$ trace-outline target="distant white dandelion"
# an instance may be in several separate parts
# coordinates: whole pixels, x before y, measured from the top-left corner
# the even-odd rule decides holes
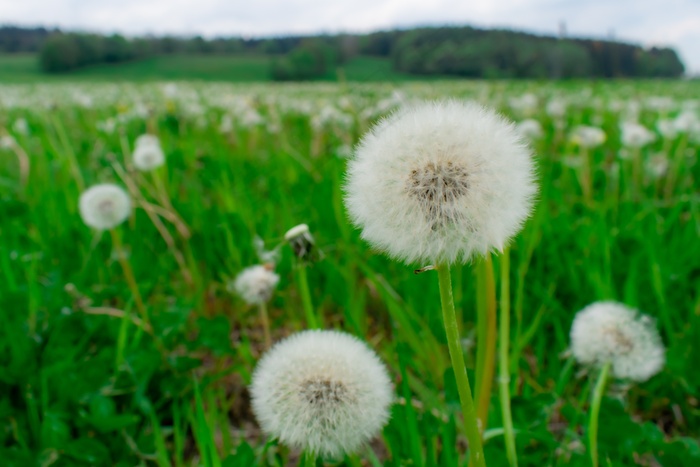
[[[133,163],[137,170],[144,171],[149,171],[162,166],[165,162],[165,156],[160,144],[159,140],[155,135],[145,134],[137,138],[133,155]]]
[[[109,230],[119,225],[127,219],[131,210],[131,202],[129,196],[125,190],[118,186],[113,184],[99,184],[91,187],[82,193],[79,199],[79,209],[82,219],[86,225],[101,230]]]
[[[14,132],[19,133],[17,134],[28,135],[29,133],[29,126],[27,120],[23,118],[19,118],[14,122],[12,127]]]
[[[578,362],[585,365],[601,366],[610,361],[613,376],[624,378],[636,381],[645,381],[660,371],[665,363],[665,350],[653,320],[622,304],[614,302],[596,302],[578,312],[573,322],[570,335],[572,353]]]
[[[260,304],[269,301],[275,288],[278,283],[280,278],[274,271],[272,265],[258,265],[249,267],[245,269],[238,275],[233,283],[229,285],[229,291],[237,293],[243,300],[249,304]]]
[[[493,111],[472,102],[447,101],[418,104],[404,109],[383,120],[364,136],[349,164],[345,199],[352,221],[362,229],[362,237],[391,256],[408,262],[445,262],[466,261],[476,254],[483,254],[492,249],[502,249],[512,236],[518,232],[530,212],[537,189],[534,180],[534,166],[529,149],[512,124]]]
[[[264,432],[290,446],[333,458],[357,451],[362,445],[378,434],[389,418],[389,407],[393,399],[391,382],[385,367],[376,354],[363,342],[351,335],[336,331],[311,330],[296,334],[276,344],[259,362],[253,376],[251,390],[253,411]]]
[[[607,137],[604,131],[597,127],[583,125],[575,127],[571,135],[571,141],[580,146],[586,148],[594,148],[604,143]]]
[[[516,124],[516,129],[521,135],[523,137],[529,140],[537,140],[543,136],[543,130],[540,122],[534,119],[526,119]]]
[[[656,135],[645,127],[635,122],[630,121],[621,123],[621,129],[622,135],[621,137],[623,145],[634,148],[640,148],[652,142],[656,139]]]

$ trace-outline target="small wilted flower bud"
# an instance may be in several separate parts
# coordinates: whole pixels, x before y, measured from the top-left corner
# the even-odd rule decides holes
[[[409,263],[418,262],[428,263],[466,261],[476,254],[484,254],[490,250],[500,250],[520,229],[524,221],[529,215],[537,188],[534,182],[534,166],[529,149],[512,124],[493,111],[472,102],[447,101],[420,104],[398,112],[381,122],[363,137],[348,168],[345,202],[354,224],[362,228],[362,237],[391,256]]]
[[[393,399],[391,383],[385,367],[376,354],[363,342],[351,335],[336,331],[311,330],[296,334],[276,344],[259,362],[253,376],[251,390],[253,411],[264,432],[290,446],[328,457],[336,457],[357,451],[361,445],[377,435],[389,418],[388,408]]]
[[[259,265],[246,268],[237,276],[235,280],[228,288],[229,292],[235,292],[245,301],[249,304],[254,305],[260,304],[269,301],[275,288],[279,281],[279,276],[275,273],[271,264]]]
[[[310,233],[309,228],[307,224],[300,224],[289,230],[285,235],[285,240],[289,243],[297,257],[302,260],[307,261],[311,259],[315,245],[314,239]]]
[[[81,194],[79,201],[79,209],[82,219],[86,225],[101,230],[108,230],[117,226],[127,219],[130,213],[131,207],[131,202],[129,196],[125,190],[118,186],[113,184],[100,184],[91,187]]]
[[[596,302],[578,312],[573,322],[570,335],[572,352],[577,361],[584,365],[602,366],[610,361],[613,375],[619,378],[625,378],[637,381],[645,381],[660,371],[665,362],[665,350],[653,320],[622,304],[614,302]]]
[[[135,149],[133,155],[133,163],[137,170],[144,171],[152,170],[161,166],[165,163],[165,156],[158,139],[155,135],[145,134],[138,137],[135,144]]]

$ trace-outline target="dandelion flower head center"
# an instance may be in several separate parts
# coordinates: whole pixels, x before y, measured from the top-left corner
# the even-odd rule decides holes
[[[309,405],[322,407],[328,404],[337,405],[347,402],[349,393],[348,389],[344,383],[327,379],[310,379],[303,382],[301,386],[301,398],[310,404]]]
[[[612,343],[614,343],[614,346],[617,350],[617,354],[628,354],[634,350],[634,342],[624,333],[618,327],[614,326],[610,326],[602,329],[602,332],[607,339]]]
[[[431,161],[421,167],[412,169],[406,183],[406,190],[411,198],[415,199],[419,204],[427,221],[431,224],[431,229],[434,231],[459,219],[461,211],[455,209],[455,206],[461,198],[467,195],[469,188],[469,174],[464,167],[451,161],[443,162],[435,162]]]

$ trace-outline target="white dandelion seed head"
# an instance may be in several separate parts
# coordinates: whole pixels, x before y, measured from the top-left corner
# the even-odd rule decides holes
[[[126,191],[117,185],[111,184],[99,184],[91,187],[82,193],[79,199],[79,211],[83,221],[87,225],[99,230],[108,230],[117,226],[126,220],[130,214],[131,208],[131,203],[130,198]]]
[[[635,122],[628,121],[621,124],[621,129],[622,135],[621,137],[623,145],[635,148],[640,148],[647,145],[656,139],[656,135],[645,127]]]
[[[143,134],[136,138],[135,143],[135,147],[137,148],[141,146],[160,146],[160,142],[157,136],[152,134]]]
[[[676,127],[674,120],[666,119],[661,119],[657,121],[657,128],[659,132],[664,138],[669,139],[674,139],[678,134],[678,130]]]
[[[357,451],[362,445],[377,435],[389,418],[389,407],[393,399],[392,385],[386,369],[374,351],[354,336],[336,331],[309,330],[296,334],[276,344],[259,362],[253,376],[251,390],[253,411],[264,432],[279,439],[284,444],[332,458]]]
[[[573,322],[570,335],[572,353],[578,362],[585,365],[600,366],[610,361],[612,365],[612,374],[616,377],[639,381],[645,381],[660,371],[665,364],[665,350],[653,319],[645,315],[641,315],[638,311],[616,302],[596,302],[578,312]]]
[[[528,140],[537,140],[543,136],[543,130],[540,122],[534,119],[526,119],[516,124],[516,129],[520,134],[524,138]]]
[[[149,171],[157,168],[161,166],[165,163],[165,155],[160,145],[158,144],[147,143],[138,145],[136,147],[133,154],[133,161],[135,169],[142,171]]]
[[[418,104],[401,110],[382,121],[363,137],[349,165],[345,188],[345,200],[352,222],[362,229],[362,238],[392,257],[407,262],[467,261],[473,256],[493,249],[500,250],[518,232],[530,212],[537,189],[534,179],[534,164],[529,149],[512,124],[496,113],[474,102],[445,101]]]
[[[247,303],[253,305],[261,304],[269,301],[272,296],[274,290],[278,283],[280,278],[274,271],[271,265],[257,265],[246,268],[238,275],[233,283],[229,287],[229,291],[233,291],[241,297]]]
[[[580,146],[586,148],[594,148],[604,143],[607,138],[606,133],[599,127],[581,125],[574,128],[571,137],[571,141]]]

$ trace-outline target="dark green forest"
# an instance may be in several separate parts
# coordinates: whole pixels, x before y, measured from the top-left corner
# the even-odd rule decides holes
[[[674,50],[669,48],[646,49],[634,44],[598,39],[558,38],[508,30],[488,30],[469,27],[438,27],[383,31],[360,35],[339,34],[335,35],[270,37],[249,39],[238,37],[206,39],[202,37],[143,37],[129,38],[119,35],[102,35],[91,33],[64,32],[56,29],[8,27],[0,27],[0,53],[37,53],[43,70],[48,73],[63,73],[93,64],[126,62],[160,55],[177,54],[228,55],[262,55],[270,57],[270,74],[274,80],[309,80],[323,75],[357,55],[383,57],[390,60],[395,71],[419,75],[449,75],[468,78],[514,78],[559,79],[573,78],[678,77],[683,74],[684,66]]]

